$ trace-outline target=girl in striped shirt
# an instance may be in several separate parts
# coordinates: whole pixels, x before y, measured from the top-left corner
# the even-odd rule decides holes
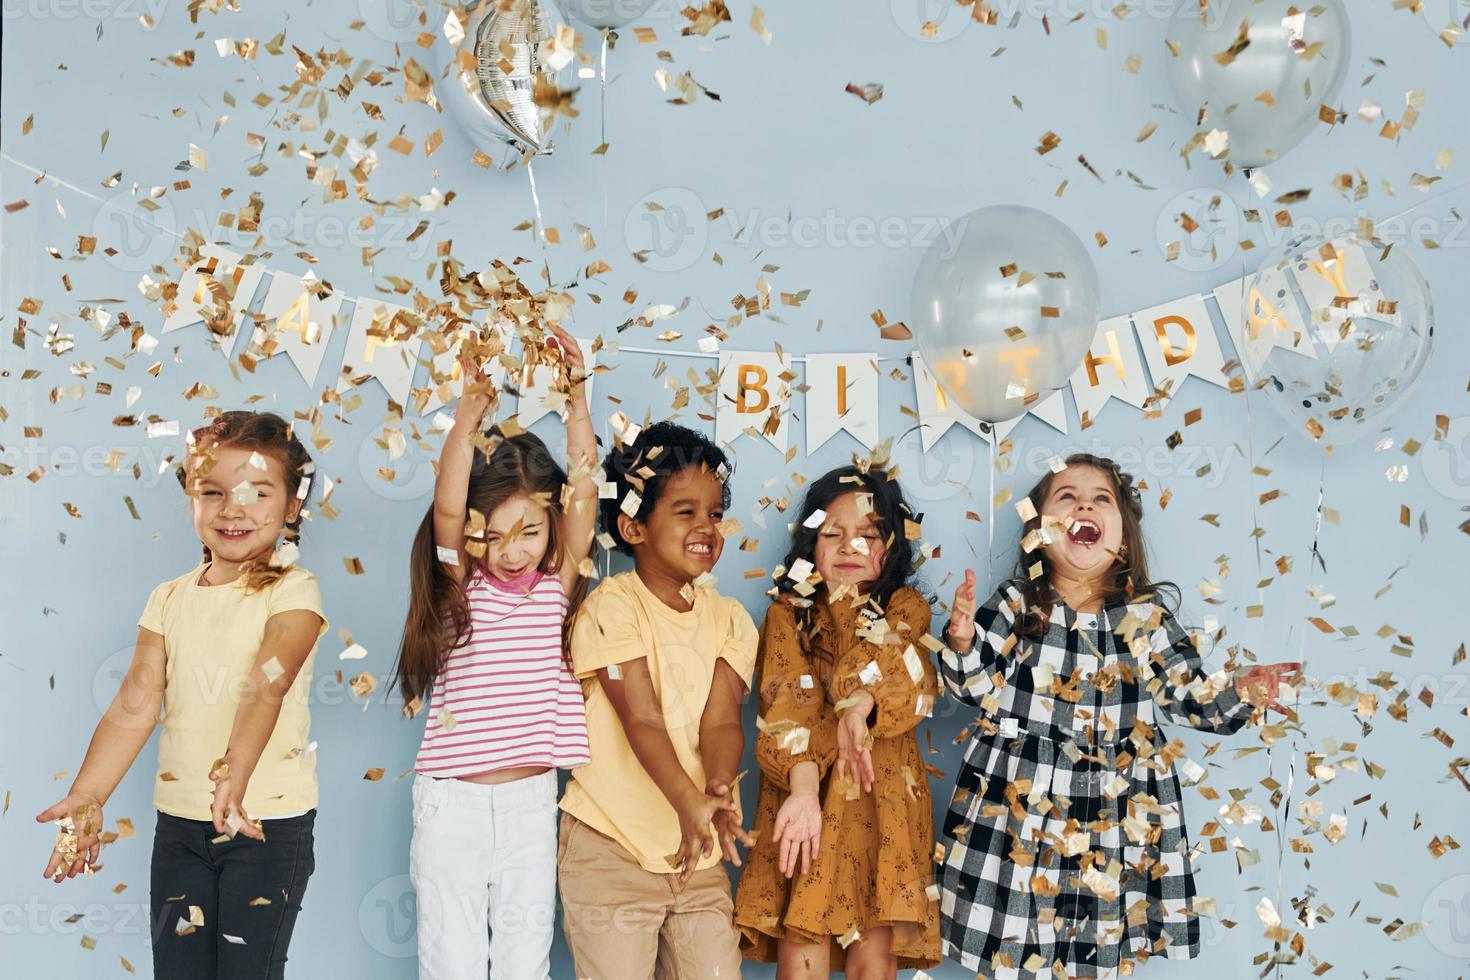
[[[411,559],[412,594],[395,676],[411,717],[429,695],[427,720],[415,767],[410,875],[416,890],[420,978],[484,977],[488,958],[493,978],[547,978],[555,915],[557,768],[581,767],[590,761],[582,694],[566,663],[563,627],[581,590],[596,522],[596,442],[582,386],[586,376],[577,343],[554,326],[554,336],[534,355],[563,375],[570,479],[537,436],[496,426],[481,434],[481,422],[497,395],[473,357],[461,358],[465,386],[441,455],[432,507],[417,532]]]

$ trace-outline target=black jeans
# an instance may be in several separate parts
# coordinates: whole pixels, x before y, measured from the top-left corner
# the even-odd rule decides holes
[[[216,843],[213,824],[158,813],[151,863],[151,912],[155,980],[280,980],[284,975],[287,949],[308,881],[314,869],[313,834],[315,809],[298,817],[264,820],[264,843],[241,835]],[[202,925],[191,925],[191,906],[202,912]]]

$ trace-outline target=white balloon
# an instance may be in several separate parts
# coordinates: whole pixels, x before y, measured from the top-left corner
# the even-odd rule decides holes
[[[1168,60],[1169,75],[1179,108],[1193,121],[1203,111],[1202,131],[1227,133],[1226,145],[1219,149],[1207,143],[1207,151],[1245,169],[1266,165],[1295,147],[1319,125],[1319,107],[1333,104],[1340,94],[1352,54],[1351,30],[1343,0],[1318,0],[1310,5],[1297,0],[1213,0],[1202,7],[1199,0],[1182,0],[1167,34],[1170,46],[1179,53]]]
[[[1090,347],[1100,316],[1099,285],[1094,265],[1083,243],[1063,222],[1041,211],[1022,206],[999,205],[965,214],[924,256],[915,279],[909,323],[927,365],[945,392],[973,417],[992,423],[1020,416],[1069,380]]]
[[[616,29],[624,26],[642,16],[652,4],[654,0],[556,0],[566,16],[596,28]]]

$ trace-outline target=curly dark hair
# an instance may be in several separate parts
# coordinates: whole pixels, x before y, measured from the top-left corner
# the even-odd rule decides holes
[[[1172,614],[1178,608],[1180,593],[1178,586],[1168,581],[1153,581],[1150,577],[1142,525],[1144,511],[1140,493],[1131,474],[1123,471],[1113,459],[1078,452],[1066,458],[1066,466],[1089,466],[1102,472],[1111,483],[1122,520],[1122,541],[1109,575],[1104,580],[1100,597],[1105,607],[1148,599],[1160,604]],[[1018,624],[1020,634],[1037,640],[1047,627],[1047,611],[1061,599],[1052,585],[1049,563],[1042,549],[1028,554],[1019,544],[1012,584],[1024,599],[1024,612]],[[1041,510],[1059,473],[1049,472],[1029,491],[1028,498],[1037,515],[1024,523],[1021,539],[1041,526]],[[1039,561],[1043,566],[1043,574],[1032,578],[1029,569]]]
[[[639,494],[642,501],[634,519],[646,522],[663,493],[668,480],[673,475],[689,468],[698,468],[716,475],[722,485],[722,505],[728,509],[731,501],[729,482],[732,468],[726,453],[705,435],[676,423],[663,421],[643,429],[630,444],[617,444],[606,455],[603,466],[607,481],[616,487],[615,495],[599,500],[599,516],[602,530],[611,536],[619,553],[631,556],[634,552],[619,532],[618,521],[623,501],[630,490]]]
[[[884,536],[886,551],[878,576],[869,589],[869,596],[881,607],[885,607],[894,592],[910,583],[914,569],[914,547],[905,534],[905,519],[919,521],[922,515],[915,515],[905,502],[900,485],[886,469],[877,470],[849,465],[831,470],[809,484],[794,524],[791,548],[783,563],[788,570],[799,559],[814,561],[819,527],[807,527],[806,522],[815,511],[829,509],[833,502],[847,493],[858,492],[871,494],[874,523]],[[783,574],[777,586],[781,594],[795,593],[796,582]]]

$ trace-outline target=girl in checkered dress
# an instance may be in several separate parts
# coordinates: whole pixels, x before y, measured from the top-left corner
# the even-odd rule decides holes
[[[1026,520],[1015,573],[976,612],[973,571],[957,591],[940,670],[949,693],[979,709],[943,829],[946,852],[940,878],[944,954],[987,978],[1110,978],[1155,955],[1178,960],[1197,956],[1200,938],[1179,774],[1192,784],[1205,774],[1160,728],[1165,720],[1222,735],[1238,731],[1259,707],[1274,707],[1281,678],[1300,669],[1295,663],[1260,666],[1233,676],[1225,669],[1207,674],[1194,637],[1179,626],[1169,609],[1177,603],[1177,587],[1149,579],[1144,547],[1141,499],[1132,479],[1109,460],[1081,453],[1041,480],[1020,505]]]

